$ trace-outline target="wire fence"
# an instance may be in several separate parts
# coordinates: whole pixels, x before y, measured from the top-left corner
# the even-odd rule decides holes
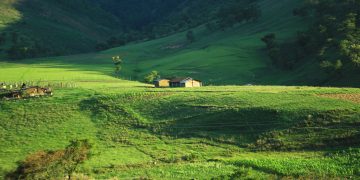
[[[74,88],[78,87],[78,83],[69,81],[21,81],[17,82],[0,82],[0,90],[15,90],[20,89],[24,86],[29,87],[39,86],[42,87],[61,88]]]

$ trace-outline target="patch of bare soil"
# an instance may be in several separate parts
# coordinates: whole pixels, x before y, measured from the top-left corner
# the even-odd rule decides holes
[[[323,97],[338,99],[350,101],[358,103],[360,103],[360,94],[323,94],[318,96]]]

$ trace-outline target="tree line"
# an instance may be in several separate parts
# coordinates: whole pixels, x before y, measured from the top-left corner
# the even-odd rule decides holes
[[[51,54],[51,50],[47,48],[39,41],[33,40],[33,39],[18,32],[14,31],[10,32],[2,32],[0,35],[0,52],[2,52],[6,54],[9,59],[15,60],[19,59],[32,58],[41,56],[45,56]]]
[[[225,2],[214,0],[198,0],[196,1],[175,1],[164,3],[158,8],[160,12],[155,15],[147,15],[153,17],[148,21],[152,23],[146,23],[141,20],[146,19],[147,11],[139,12],[141,15],[129,16],[134,19],[127,24],[125,24],[126,30],[118,35],[110,37],[106,42],[101,42],[96,45],[96,50],[100,51],[111,48],[126,45],[127,43],[142,40],[150,40],[170,35],[179,32],[191,29],[202,24],[206,24],[207,29],[211,31],[224,30],[230,28],[236,24],[244,22],[255,21],[261,16],[261,12],[255,1],[245,0],[230,0]],[[125,15],[113,7],[109,10],[128,20]],[[188,31],[186,38],[192,43],[195,39],[192,32]],[[135,3],[131,3],[131,5],[140,5]],[[139,6],[140,10],[143,6]],[[131,10],[134,7],[130,6]],[[139,4],[145,3],[144,1]],[[135,12],[129,12],[130,14]],[[121,3],[122,1],[117,2]]]
[[[72,2],[61,2],[57,0],[52,0],[61,8],[71,9],[71,13],[78,8],[84,14],[92,12],[103,12],[98,9],[102,8],[111,15],[109,17],[121,19],[121,27],[118,32],[105,41],[94,44],[94,50],[100,51],[111,48],[125,45],[131,42],[138,41],[150,40],[159,38],[183,31],[189,31],[185,38],[190,42],[195,42],[195,35],[189,30],[200,25],[206,24],[206,27],[211,31],[224,30],[233,26],[239,23],[253,21],[261,16],[261,12],[257,5],[257,1],[245,0],[230,0],[226,1],[212,0],[203,0],[189,1],[175,0],[171,1],[155,0],[150,1],[138,0],[131,1],[127,0],[116,1],[118,0],[92,1],[93,8],[85,2],[90,0],[79,0]],[[65,54],[61,48],[52,48],[44,43],[45,41],[31,37],[31,35],[23,33],[19,30],[14,30],[0,33],[0,51],[7,55],[9,59],[22,59],[53,55],[58,55]],[[100,13],[98,17],[94,15],[94,19],[102,17]],[[108,23],[105,18],[103,23]],[[108,25],[110,27],[117,25]]]
[[[293,69],[296,65],[309,59],[315,60],[321,69],[330,76],[340,76],[344,73],[346,73],[360,70],[360,1],[354,0],[304,0],[301,6],[294,9],[293,14],[300,17],[311,19],[315,22],[305,31],[298,32],[297,36],[294,41],[282,43],[277,42],[275,34],[268,34],[261,39],[266,45],[268,54],[276,67],[283,69],[289,70]]]

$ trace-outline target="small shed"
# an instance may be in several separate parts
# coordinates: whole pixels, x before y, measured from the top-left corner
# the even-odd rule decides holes
[[[198,80],[196,80],[190,77],[185,77],[187,78],[175,78],[170,81],[170,87],[200,87],[202,86],[202,82]]]
[[[159,88],[164,87],[170,87],[170,80],[166,79],[158,79],[154,81],[154,83],[155,87]]]

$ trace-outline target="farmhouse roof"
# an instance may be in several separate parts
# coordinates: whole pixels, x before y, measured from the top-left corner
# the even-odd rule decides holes
[[[177,78],[171,79],[171,81],[169,82],[177,83],[189,80],[193,79],[189,77],[179,77]]]
[[[154,80],[154,82],[158,82],[163,80],[170,81],[169,79],[162,79],[164,78],[160,79],[162,78]]]
[[[190,77],[179,77],[177,78],[171,79],[170,82],[175,83],[185,83],[185,82],[193,80],[201,82],[200,80],[197,80]]]

